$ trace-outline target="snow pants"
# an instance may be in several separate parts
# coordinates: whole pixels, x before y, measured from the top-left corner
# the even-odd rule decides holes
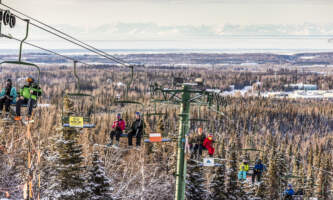
[[[132,142],[133,137],[136,137],[136,144],[137,148],[139,146],[141,146],[141,137],[142,133],[139,131],[132,131],[128,133],[128,146],[132,146],[133,145]],[[136,133],[137,132],[139,133]]]
[[[208,151],[208,153],[210,156],[214,156],[213,155],[215,151],[215,149],[211,146],[207,146],[205,147]]]
[[[204,147],[203,146],[202,144],[195,144],[193,149],[193,153],[195,156],[198,152],[200,156],[202,156],[202,152]]]
[[[28,108],[28,116],[30,117],[32,114],[33,108],[36,103],[37,103],[36,100],[30,99],[29,99],[23,98],[25,99],[21,99],[17,101],[16,106],[16,114],[17,116],[21,116],[21,109],[22,105],[27,104]]]
[[[0,111],[2,111],[4,106],[5,106],[5,111],[8,112],[9,112],[10,108],[11,100],[9,98],[3,97],[4,98],[0,98]]]
[[[246,180],[246,179],[247,175],[246,177],[247,173],[246,171],[239,171],[238,176],[238,180]]]
[[[255,179],[257,176],[257,182],[260,182],[261,181],[261,177],[262,173],[263,172],[255,170],[253,171],[252,180],[253,185],[255,183]]]
[[[115,135],[116,137],[116,141],[118,141],[119,142],[121,134],[122,134],[122,131],[119,129],[118,129],[111,131],[110,136],[111,142],[112,142]]]

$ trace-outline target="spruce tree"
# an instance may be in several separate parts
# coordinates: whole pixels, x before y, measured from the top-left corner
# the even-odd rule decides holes
[[[89,199],[89,189],[86,182],[86,168],[83,164],[82,147],[78,142],[79,130],[72,128],[62,128],[62,134],[55,143],[55,149],[56,151],[55,155],[51,155],[53,158],[48,158],[51,162],[49,174],[45,174],[49,180],[49,184],[47,185],[42,199],[49,200],[47,199],[58,200],[82,200]],[[64,113],[72,113],[74,105],[72,103],[68,98],[64,103]]]
[[[112,200],[112,193],[111,180],[105,175],[105,171],[101,161],[99,160],[99,156],[98,152],[94,152],[93,155],[92,166],[90,170],[89,177],[89,185],[91,192],[91,200]]]
[[[215,171],[213,179],[210,186],[211,190],[211,192],[210,199],[215,200],[223,200],[228,199],[225,190],[225,174],[226,170],[225,165],[221,165],[223,166],[219,166]]]
[[[226,190],[228,198],[229,199],[242,199],[243,194],[241,189],[238,185],[238,179],[237,175],[238,173],[237,156],[236,147],[235,143],[231,142],[229,149],[228,160],[229,160],[228,167],[227,175]]]
[[[190,160],[188,163],[187,168],[186,187],[186,199],[189,200],[205,200],[208,192],[205,187],[205,181],[201,167],[194,161]]]
[[[269,198],[270,199],[278,199],[279,197],[279,191],[280,179],[278,170],[278,166],[276,156],[275,150],[273,149],[270,156],[269,165],[267,175],[267,195]]]
[[[312,197],[314,196],[314,192],[315,182],[313,168],[312,166],[308,164],[307,176],[305,188],[305,194],[307,198]]]
[[[280,187],[285,188],[286,188],[288,183],[288,180],[289,179],[283,178],[287,176],[289,172],[288,169],[285,156],[285,152],[284,151],[280,152],[280,150],[276,155],[277,172],[277,176],[280,183]]]
[[[306,182],[307,181],[305,172],[304,167],[305,166],[301,165],[299,171],[297,175],[299,178],[298,177],[296,185],[297,187],[295,188],[299,189],[303,189],[304,192],[304,189]]]
[[[56,147],[57,153],[56,158],[54,161],[53,170],[50,174],[51,183],[45,191],[45,195],[43,199],[66,200],[81,200],[88,199],[89,192],[87,187],[85,173],[86,169],[83,165],[82,148],[78,143],[77,139],[78,133],[75,129],[69,128],[64,130],[62,136],[56,143]]]
[[[256,189],[255,194],[256,197],[261,197],[259,198],[265,199],[267,190],[267,184],[266,186],[267,180],[266,178],[262,178],[262,182],[260,183]]]
[[[331,182],[331,178],[329,174],[329,173],[331,169],[331,163],[329,158],[327,157],[325,158],[324,159],[318,175],[317,182],[316,194],[319,199],[329,199],[330,186]]]

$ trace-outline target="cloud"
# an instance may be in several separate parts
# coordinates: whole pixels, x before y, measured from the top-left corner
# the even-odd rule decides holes
[[[90,30],[89,33],[95,33],[99,34],[99,38],[106,38],[131,39],[168,39],[201,38],[205,39],[213,38],[217,38],[225,36],[322,36],[333,35],[333,24],[318,25],[318,24],[307,23],[299,25],[272,25],[268,24],[254,25],[239,25],[235,24],[213,25],[208,25],[194,26],[190,25],[174,26],[163,26],[152,23],[118,23],[110,25],[103,25]]]
[[[166,40],[189,39],[217,39],[222,37],[245,36],[297,36],[333,36],[333,24],[316,24],[312,23],[296,24],[275,24],[243,25],[227,23],[222,25],[159,25],[155,23],[111,23],[93,27],[89,27],[61,24],[63,25],[56,25],[57,28],[69,34],[85,40]],[[51,40],[55,38],[50,35],[32,26],[29,39],[36,40]],[[21,23],[13,35],[22,39],[25,27]],[[20,35],[15,35],[16,33],[20,33]]]
[[[210,3],[219,4],[312,4],[310,5],[317,4],[333,4],[333,1],[329,0],[93,0],[95,1],[87,0],[57,0],[59,1],[70,2],[68,1],[77,2],[83,2],[81,1],[93,3],[100,2],[113,3],[118,2],[127,3],[125,2],[129,2],[156,3],[167,3],[165,4],[174,3],[182,3],[188,4],[197,3],[206,4]]]

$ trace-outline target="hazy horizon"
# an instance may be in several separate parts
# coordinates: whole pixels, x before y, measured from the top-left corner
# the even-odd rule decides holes
[[[239,0],[170,0],[166,1],[138,0],[99,0],[95,1],[61,0],[57,1],[45,0],[32,0],[28,2],[18,0],[4,1],[4,3],[57,28],[100,49],[187,49],[226,50],[231,51],[244,50],[264,52],[269,52],[273,50],[302,51],[332,51],[333,43],[328,43],[328,39],[333,37],[333,23],[331,22],[333,5],[333,1],[325,0],[254,0],[250,2],[246,2]],[[50,49],[77,49],[78,47],[48,34],[32,26],[29,34],[28,41]],[[23,38],[25,25],[19,20],[15,29],[3,29],[4,33],[8,33],[18,38]],[[18,43],[0,37],[0,49],[18,49]],[[25,44],[24,49],[32,49]]]

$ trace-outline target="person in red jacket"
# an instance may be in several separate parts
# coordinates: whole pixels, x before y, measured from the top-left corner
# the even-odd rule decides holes
[[[209,153],[210,157],[213,157],[213,155],[215,151],[215,149],[214,149],[212,144],[213,142],[213,135],[211,134],[209,134],[208,137],[206,137],[203,143],[203,145],[208,151],[208,155]]]
[[[121,114],[117,114],[117,120],[113,122],[112,129],[113,127],[113,129],[110,134],[110,137],[111,141],[109,145],[108,143],[108,146],[112,146],[113,144],[113,139],[115,135],[116,137],[116,145],[114,146],[119,146],[119,143],[120,137],[123,132],[125,128],[125,121],[121,118]]]

